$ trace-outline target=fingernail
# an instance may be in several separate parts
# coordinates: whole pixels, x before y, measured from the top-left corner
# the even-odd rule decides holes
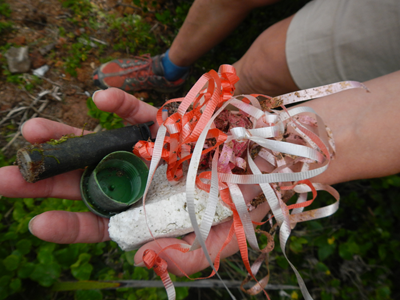
[[[96,92],[97,93],[101,91],[103,90],[99,90],[95,91],[92,95],[93,102],[95,99]]]
[[[32,227],[33,221],[37,216],[34,217],[29,221],[28,228],[31,234],[34,235],[32,231]]]
[[[22,135],[23,133],[23,127],[27,121],[25,121],[20,127],[20,131]]]
[[[137,264],[134,264],[135,267],[145,267],[145,265],[143,261]]]

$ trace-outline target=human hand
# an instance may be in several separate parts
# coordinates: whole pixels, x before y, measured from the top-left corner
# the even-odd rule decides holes
[[[88,212],[78,213],[62,211],[49,211],[36,216],[29,224],[31,233],[43,240],[56,243],[95,243],[109,240],[108,227],[108,220]],[[18,197],[50,197],[72,199],[77,200],[81,199],[79,186],[82,170],[77,170],[33,183],[27,183],[22,177],[16,165],[0,168],[0,195],[17,198]],[[138,124],[150,121],[155,121],[157,109],[118,89],[110,89],[94,94],[94,101],[98,108],[104,111],[115,113],[131,124]],[[26,122],[22,129],[22,134],[29,143],[42,143],[52,139],[58,139],[67,134],[81,135],[81,129],[76,128],[41,118],[36,118]],[[205,268],[208,264],[201,249],[192,252],[183,254],[174,250],[168,250],[161,255],[169,264],[169,269],[172,273],[181,274],[180,270],[171,262],[170,258],[177,262],[185,273],[191,274]],[[228,233],[231,221],[212,228],[206,244],[213,259],[221,247]],[[163,247],[172,244],[185,242],[191,244],[195,238],[194,234],[190,234],[181,239],[159,239],[159,244]],[[143,250],[152,249],[158,252],[161,248],[154,242],[150,242],[142,247],[135,256],[135,263],[141,263]],[[222,257],[230,256],[239,249],[234,239],[223,252]],[[259,191],[246,186],[243,190],[247,199],[251,199],[258,195]],[[264,206],[252,213],[257,220],[261,219],[267,210]],[[155,136],[158,128],[157,123],[151,127],[152,135]]]
[[[108,220],[97,216],[91,213],[74,213],[62,211],[49,211],[35,217],[30,224],[30,229],[33,234],[44,240],[57,243],[89,243],[109,240],[108,231]],[[21,175],[16,165],[0,168],[0,195],[8,197],[51,197],[71,199],[77,200],[81,198],[79,186],[82,170],[76,170],[37,182],[32,184],[25,181]],[[157,109],[118,89],[111,89],[97,93],[94,100],[97,106],[102,110],[115,113],[131,124],[136,124],[155,120]],[[41,118],[35,118],[26,122],[22,129],[22,134],[29,143],[42,143],[52,139],[58,139],[67,134],[80,135],[83,130]],[[154,136],[157,130],[156,124],[150,128]]]

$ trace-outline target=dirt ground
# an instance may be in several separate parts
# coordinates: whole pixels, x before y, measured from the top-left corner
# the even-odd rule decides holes
[[[62,44],[74,42],[68,38],[60,37],[58,28],[62,27],[68,32],[73,32],[76,38],[82,31],[107,44],[112,44],[112,38],[105,28],[95,31],[89,26],[82,27],[67,20],[71,17],[71,11],[63,7],[60,0],[24,0],[16,1],[6,0],[12,11],[11,20],[15,29],[6,35],[0,36],[0,45],[11,43],[22,46],[28,46],[31,63],[30,71],[22,75],[27,85],[32,81],[32,71],[47,64],[50,68],[45,74],[40,84],[36,84],[33,89],[29,90],[18,84],[7,82],[7,77],[0,74],[0,124],[1,128],[0,147],[5,155],[9,157],[15,154],[16,150],[27,144],[19,132],[20,126],[27,120],[34,117],[43,117],[81,128],[85,125],[86,129],[93,130],[98,125],[98,121],[86,115],[88,111],[86,101],[91,94],[98,89],[92,82],[92,72],[100,65],[98,49],[94,47],[90,52],[87,58],[77,70],[77,77],[73,77],[64,70],[64,58],[68,54]],[[92,0],[91,2],[107,12],[121,15],[136,12],[131,1],[103,0]],[[150,98],[165,100],[172,95],[158,95],[151,92],[140,92],[133,94],[143,100]],[[101,56],[106,57],[127,57],[126,53],[115,52],[109,45]],[[157,23],[153,12],[144,16],[147,22]],[[158,30],[167,30],[169,29],[158,25]]]

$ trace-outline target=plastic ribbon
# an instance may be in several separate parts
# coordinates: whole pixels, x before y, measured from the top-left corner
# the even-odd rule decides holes
[[[134,153],[151,161],[147,184],[143,198],[144,214],[146,197],[153,175],[161,159],[168,164],[167,177],[171,184],[180,180],[186,180],[187,208],[196,238],[191,246],[179,246],[169,247],[183,252],[192,251],[201,247],[207,260],[213,269],[212,275],[217,274],[221,252],[236,233],[242,259],[249,274],[247,280],[253,277],[258,283],[250,290],[253,294],[264,290],[269,278],[264,278],[259,282],[254,278],[263,260],[267,260],[268,254],[272,249],[270,242],[265,249],[259,249],[253,223],[250,217],[249,210],[239,186],[245,184],[255,184],[259,185],[273,213],[276,224],[280,228],[279,235],[280,247],[284,250],[292,229],[299,222],[325,217],[332,214],[338,209],[339,195],[333,188],[307,181],[326,170],[335,151],[332,135],[316,112],[307,107],[295,107],[287,110],[284,105],[324,96],[352,88],[366,88],[361,83],[348,81],[292,93],[272,98],[264,95],[244,95],[233,97],[234,85],[238,80],[235,69],[228,65],[222,65],[218,73],[213,70],[203,75],[184,98],[167,101],[157,114],[157,120],[160,126],[155,143],[144,141],[135,145]],[[212,226],[215,211],[219,198],[233,210],[233,224],[226,240],[213,263],[205,242]],[[146,266],[157,269],[166,287],[169,299],[174,299],[172,282],[166,276],[166,267],[158,255],[167,248],[163,248],[157,255],[149,251],[145,252]],[[194,198],[195,186],[209,192],[209,198],[200,226],[196,220]],[[332,194],[337,201],[329,206],[309,211],[303,209],[315,200],[317,190],[324,190]],[[299,273],[289,260],[288,260],[298,280],[300,288],[305,299],[312,299]],[[299,194],[297,203],[287,206],[283,200],[285,193],[291,190]],[[262,254],[251,267],[249,261],[246,240],[252,248]],[[254,161],[252,156],[258,156],[270,165],[272,172],[262,172]],[[200,160],[212,155],[211,171],[199,172]],[[181,102],[176,111],[172,112],[166,117],[165,107],[174,102]],[[217,123],[230,126],[229,130],[217,127]],[[313,199],[307,200],[307,192],[313,192]],[[227,116],[230,121],[226,122],[223,116]],[[318,166],[310,169],[311,164]],[[186,176],[184,170],[186,165],[187,169]],[[281,110],[273,110],[279,106]],[[208,180],[207,184],[201,180]]]
[[[167,271],[167,262],[161,258],[152,250],[145,250],[144,254],[143,255],[143,261],[146,267],[150,269],[153,268],[154,271],[161,279],[167,292],[169,300],[170,299],[175,299],[176,294],[175,293],[172,282]]]
[[[174,287],[170,277],[167,270],[168,265],[166,261],[159,256],[160,253],[168,249],[174,249],[178,250],[182,252],[186,252],[190,249],[184,244],[174,244],[163,249],[157,254],[152,250],[148,249],[144,251],[143,256],[143,262],[145,266],[149,269],[153,268],[154,271],[161,279],[167,292],[168,298],[171,299],[175,299],[176,295]]]

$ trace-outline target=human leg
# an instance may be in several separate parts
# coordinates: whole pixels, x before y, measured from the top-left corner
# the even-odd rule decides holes
[[[260,93],[273,96],[293,91],[298,89],[289,71],[285,50],[287,30],[293,17],[292,16],[275,24],[267,29],[259,36],[240,60],[234,64],[234,66],[240,79],[236,86],[235,94],[256,93]]]
[[[171,46],[169,55],[172,62],[179,66],[190,66],[199,58],[215,46],[234,30],[254,8],[269,5],[279,0],[250,0],[246,1],[240,0],[195,0],[183,25]]]
[[[349,80],[364,81],[390,73],[400,69],[400,59],[398,54],[400,26],[398,19],[400,8],[397,0],[344,0],[330,1],[316,0],[310,2],[292,17],[276,24],[265,31],[255,42],[244,56],[235,65],[241,80],[237,85],[237,93],[261,92],[271,95],[282,94],[298,88],[304,89],[340,81]]]
[[[201,56],[225,38],[248,14],[253,9],[260,6],[271,4],[279,0],[250,0],[246,1],[238,0],[195,0],[183,25],[169,50],[163,55],[150,58],[146,57],[131,59],[118,59],[103,65],[96,71],[93,78],[96,85],[102,88],[113,87],[117,87],[129,91],[134,91],[142,89],[153,89],[166,92],[174,91],[182,85],[188,72],[188,67],[192,64]]]

